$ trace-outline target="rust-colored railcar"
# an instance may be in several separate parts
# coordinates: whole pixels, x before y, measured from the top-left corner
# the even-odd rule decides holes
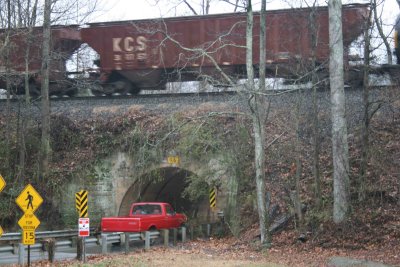
[[[0,88],[6,88],[6,75],[9,75],[12,90],[18,94],[24,92],[24,74],[26,71],[26,62],[28,63],[29,83],[31,93],[39,93],[39,89],[41,85],[40,72],[42,63],[43,27],[34,27],[30,33],[27,28],[12,29],[9,35],[9,43],[7,44],[10,49],[8,61],[6,58],[7,52],[4,48],[0,60]],[[52,26],[51,31],[51,43],[50,48],[51,52],[50,69],[50,92],[55,93],[66,88],[66,62],[70,57],[81,45],[79,27],[78,25],[70,25],[68,26]],[[0,31],[0,40],[4,43],[6,39],[6,32],[4,29]],[[9,71],[6,66],[9,61]],[[28,62],[24,59],[28,57]]]
[[[216,63],[229,74],[245,77],[246,14],[240,13],[211,15],[180,17],[155,20],[145,20],[93,23],[86,28],[81,29],[82,41],[92,47],[100,55],[100,76],[106,88],[106,93],[115,91],[136,93],[141,89],[162,89],[167,81],[185,81],[199,79],[199,74],[220,80],[215,67]],[[266,19],[267,31],[267,47],[266,56],[269,74],[274,76],[278,65],[283,71],[277,75],[290,75],[291,68],[298,63],[304,64],[310,61],[312,54],[310,15],[313,9],[307,8],[267,11]],[[365,20],[368,16],[369,6],[364,4],[343,5],[343,29],[345,53],[345,59],[350,44],[362,33]],[[317,40],[316,57],[318,64],[325,64],[329,58],[328,7],[323,7],[316,8],[315,25]],[[259,14],[254,15],[254,64],[259,63]]]

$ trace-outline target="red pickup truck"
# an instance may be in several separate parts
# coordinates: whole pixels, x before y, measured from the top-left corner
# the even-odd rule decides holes
[[[124,217],[110,217],[102,218],[101,223],[101,232],[141,232],[156,229],[161,229],[176,228],[182,226],[187,221],[187,217],[183,214],[176,213],[170,205],[171,204],[160,202],[143,202],[139,203],[133,203],[128,216]]]

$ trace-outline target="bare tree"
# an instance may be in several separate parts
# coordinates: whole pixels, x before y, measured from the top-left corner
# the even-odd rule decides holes
[[[270,237],[268,229],[268,216],[266,206],[265,173],[265,124],[268,104],[266,100],[265,91],[266,88],[265,83],[266,49],[266,24],[265,17],[266,1],[262,0],[262,5],[260,17],[260,83],[258,87],[254,84],[253,53],[253,9],[251,0],[247,0],[247,16],[246,39],[246,61],[247,77],[246,88],[248,92],[250,92],[249,104],[251,112],[251,116],[253,125],[254,138],[255,166],[256,176],[255,178],[256,184],[257,206],[259,219],[261,244],[264,245],[269,246],[270,242]]]
[[[365,183],[365,179],[367,167],[368,159],[369,128],[370,121],[369,108],[370,105],[369,100],[369,78],[370,56],[370,35],[371,27],[370,18],[366,19],[366,24],[364,32],[364,57],[363,90],[363,106],[364,110],[363,125],[361,143],[361,157],[359,178],[358,185],[358,201],[364,201],[366,192]],[[374,14],[376,11],[376,7],[374,7]]]
[[[381,16],[378,15],[378,10],[377,8],[378,4],[376,0],[371,0],[371,5],[373,12],[372,12],[374,16],[374,20],[376,27],[377,30],[383,42],[386,49],[387,57],[387,62],[388,64],[392,64],[392,54],[391,49],[387,36],[386,36],[382,27],[383,23],[382,24]],[[400,2],[398,1],[397,1],[398,3]],[[383,2],[380,3],[383,4]]]
[[[312,100],[312,115],[313,147],[313,168],[314,184],[315,188],[314,193],[315,204],[317,209],[320,209],[322,205],[321,182],[320,173],[320,166],[319,162],[320,158],[320,143],[319,126],[318,111],[317,92],[317,88],[318,76],[316,72],[316,50],[318,41],[316,19],[316,2],[315,0],[311,9],[309,23],[311,34],[311,48],[312,60],[311,64],[312,70],[312,87],[313,91]]]
[[[49,90],[49,77],[50,55],[50,42],[51,24],[50,20],[51,12],[51,0],[45,0],[44,9],[43,32],[43,38],[42,61],[42,70],[41,70],[43,79],[41,91],[42,111],[41,109],[42,121],[42,127],[40,159],[40,176],[46,177],[48,171],[49,159],[51,150],[50,143],[50,113]]]
[[[9,40],[11,28],[11,0],[7,0],[7,10],[8,8],[7,16],[8,20],[6,38],[4,46],[6,51],[5,52],[6,75],[6,86],[7,94],[6,123],[6,148],[5,146],[6,154],[6,165],[9,170],[10,166],[10,160],[11,138],[11,130],[10,121],[11,123],[10,116],[10,94],[11,88],[9,75],[10,73],[10,44]]]
[[[342,5],[341,0],[329,0],[328,6],[329,14],[329,37],[330,53],[329,70],[330,80],[331,102],[332,136],[333,177],[333,219],[335,223],[342,223],[347,219],[349,211],[349,165],[348,152],[347,127],[345,113],[344,77],[343,56],[343,44],[342,21]]]

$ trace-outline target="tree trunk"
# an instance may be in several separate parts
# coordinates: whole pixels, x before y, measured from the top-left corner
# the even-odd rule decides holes
[[[246,55],[247,79],[247,89],[252,92],[250,96],[250,106],[253,125],[255,149],[256,186],[257,204],[259,218],[261,245],[269,245],[269,234],[267,230],[267,216],[265,202],[265,152],[264,148],[265,142],[264,126],[265,122],[265,102],[261,90],[265,90],[265,72],[262,70],[259,75],[264,75],[264,77],[260,77],[260,86],[257,90],[254,81],[253,56],[252,46],[253,48],[253,13],[251,0],[247,0],[247,18],[246,41]],[[260,63],[260,68],[265,69],[265,51],[261,51],[261,47],[264,46],[263,50],[265,50],[265,11],[261,11],[263,14],[260,18],[262,24],[260,25],[262,29],[260,33],[260,57],[263,57]],[[265,1],[263,1],[263,9],[265,10]]]
[[[314,202],[317,210],[320,210],[322,206],[321,182],[320,173],[320,167],[319,163],[320,151],[319,121],[318,116],[318,106],[317,85],[318,79],[316,71],[316,57],[317,35],[317,28],[315,16],[316,16],[316,12],[315,1],[310,15],[311,38],[311,42],[312,50],[311,49],[312,57],[312,87],[313,91],[312,100],[312,114],[313,146],[313,165],[314,187]]]
[[[258,152],[261,156],[259,160],[259,164],[260,168],[259,170],[260,174],[256,178],[261,180],[258,182],[259,184],[258,194],[259,204],[263,209],[259,209],[259,213],[264,214],[263,222],[263,226],[266,230],[264,242],[261,243],[269,247],[272,241],[270,233],[268,230],[270,225],[269,212],[268,213],[269,206],[265,202],[266,191],[265,184],[266,177],[265,176],[265,125],[267,117],[267,113],[268,105],[265,95],[262,94],[266,92],[266,80],[265,82],[266,75],[265,71],[266,67],[266,8],[266,0],[261,0],[260,21],[260,48],[259,85],[259,90],[260,92],[257,107],[258,113],[257,130],[259,127],[259,137],[260,139],[257,143],[255,138],[255,144],[258,144],[260,151]]]
[[[49,91],[49,74],[50,52],[50,24],[51,4],[51,0],[45,0],[44,18],[43,29],[43,33],[42,70],[42,86],[41,90],[42,104],[42,124],[41,147],[40,170],[40,175],[43,177],[47,177],[50,152],[50,114]]]
[[[331,104],[332,132],[332,145],[333,167],[333,221],[338,224],[344,222],[348,216],[349,208],[349,167],[348,154],[347,127],[345,115],[345,107],[343,53],[342,15],[341,13],[342,7],[341,0],[329,0],[328,8],[329,10],[329,32],[330,54],[329,68],[330,78]]]
[[[25,167],[26,157],[25,132],[26,127],[25,129],[26,120],[25,120],[26,104],[23,104],[22,109],[19,113],[18,118],[18,132],[17,130],[18,141],[17,146],[18,144],[19,161],[17,172],[17,181],[18,179],[20,185],[22,186],[24,185],[23,176],[24,178]]]
[[[298,229],[301,234],[304,232],[304,227],[303,213],[301,208],[300,189],[300,179],[302,171],[301,158],[300,138],[299,134],[300,126],[300,118],[301,114],[300,110],[301,104],[301,98],[299,90],[297,93],[296,114],[296,125],[295,129],[296,135],[295,143],[296,161],[295,184],[295,191],[292,198],[293,198],[294,207],[297,217],[299,225]]]
[[[6,108],[6,131],[5,154],[5,165],[9,172],[10,171],[11,165],[11,119],[10,112],[11,106],[10,102],[11,92],[11,87],[9,75],[11,74],[9,57],[10,59],[10,44],[9,39],[11,28],[11,0],[7,0],[7,7],[8,11],[7,14],[8,18],[7,31],[5,43],[5,50],[6,56],[5,54],[6,74],[6,89],[7,93]]]
[[[367,167],[368,160],[369,140],[369,123],[370,119],[369,114],[369,85],[368,81],[370,60],[370,37],[369,33],[370,27],[370,22],[369,18],[366,22],[366,28],[364,32],[364,62],[363,85],[363,106],[364,110],[363,125],[361,143],[361,157],[359,178],[358,185],[358,199],[361,203],[365,200],[366,192],[366,188],[365,179]]]

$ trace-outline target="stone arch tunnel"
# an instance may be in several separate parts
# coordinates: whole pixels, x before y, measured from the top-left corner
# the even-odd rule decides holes
[[[146,169],[136,168],[134,160],[127,153],[119,152],[97,163],[93,177],[89,180],[84,175],[75,177],[68,185],[65,192],[69,197],[60,199],[61,210],[65,221],[75,221],[77,214],[75,206],[75,193],[83,189],[89,191],[89,215],[94,225],[98,225],[102,217],[119,216],[127,216],[132,202],[151,201],[168,202],[179,212],[185,213],[193,223],[215,222],[219,220],[218,213],[223,211],[226,217],[230,216],[228,208],[235,205],[236,199],[235,195],[237,183],[231,182],[235,176],[225,172],[227,168],[216,159],[209,160],[208,164],[198,164],[199,161],[188,161],[176,166],[168,164],[165,160]],[[188,187],[189,177],[194,175],[205,177],[209,180],[204,182],[204,189],[207,193],[205,197],[193,202],[181,193]],[[211,209],[209,203],[209,182],[218,180],[222,185],[217,194],[216,208]]]
[[[166,202],[171,204],[175,208],[177,212],[182,212],[192,218],[202,221],[210,219],[210,212],[207,197],[195,202],[183,196],[182,193],[188,185],[188,177],[196,174],[188,170],[176,167],[172,167],[168,166],[152,170],[137,178],[135,182],[128,188],[121,202],[118,213],[119,216],[126,216],[129,212],[131,203],[136,202]]]

